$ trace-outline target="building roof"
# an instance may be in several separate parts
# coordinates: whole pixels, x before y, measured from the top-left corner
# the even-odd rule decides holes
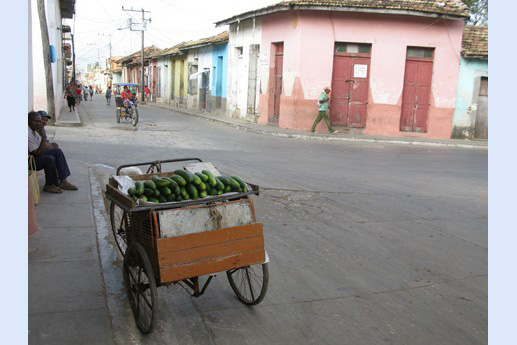
[[[175,55],[179,55],[183,53],[183,51],[190,49],[208,45],[221,43],[229,40],[229,33],[227,30],[216,35],[205,38],[180,43],[170,48],[165,49],[161,52],[152,57],[158,57]]]
[[[463,33],[462,46],[462,55],[467,58],[475,58],[488,59],[488,26],[465,26]]]
[[[292,10],[324,10],[329,11],[362,12],[414,15],[438,17],[442,16],[450,18],[468,18],[470,15],[468,8],[461,0],[443,0],[439,1],[427,0],[292,0],[290,1],[284,1],[259,9],[250,11],[216,22],[216,26],[225,25],[233,23],[242,20],[271,13]]]
[[[115,62],[122,64],[126,64],[141,63],[141,50],[138,50],[132,54],[121,58]],[[153,45],[144,48],[144,59],[149,59],[150,57],[159,53],[163,50]]]

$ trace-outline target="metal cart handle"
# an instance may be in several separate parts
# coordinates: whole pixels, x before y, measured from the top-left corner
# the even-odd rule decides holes
[[[150,165],[150,170],[153,166],[157,168],[158,172],[161,172],[161,164],[164,163],[169,163],[187,161],[193,161],[193,160],[201,162],[203,161],[199,158],[181,158],[177,159],[163,160],[158,160],[151,162],[138,163],[128,164],[122,165],[117,168],[116,175],[119,175],[120,170],[127,167],[139,166]]]

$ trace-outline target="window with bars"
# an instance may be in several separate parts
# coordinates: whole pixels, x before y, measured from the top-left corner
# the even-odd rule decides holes
[[[371,44],[359,43],[337,42],[335,44],[335,52],[338,53],[368,53],[368,55],[371,51]]]
[[[434,56],[434,48],[413,47],[407,47],[407,52],[406,57],[409,58],[425,58],[432,59]]]

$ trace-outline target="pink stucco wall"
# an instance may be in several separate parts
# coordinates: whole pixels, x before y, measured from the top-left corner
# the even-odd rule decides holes
[[[269,60],[269,66],[262,65],[261,76],[262,88],[260,98],[259,123],[267,123],[273,100],[273,84],[269,82],[274,66],[274,57],[270,52],[272,42],[284,42],[283,89],[281,100],[279,127],[301,130],[309,130],[317,113],[316,100],[325,84],[331,86],[334,42],[342,42],[368,43],[372,44],[369,77],[369,99],[366,124],[363,134],[399,136],[415,135],[424,137],[449,138],[451,134],[457,84],[463,25],[463,20],[437,20],[432,18],[374,14],[329,12],[323,11],[289,11],[264,16],[262,22],[262,59]],[[435,47],[433,68],[431,98],[427,133],[416,133],[400,132],[399,127],[406,52],[407,46]],[[321,122],[317,129],[326,131],[325,125]]]

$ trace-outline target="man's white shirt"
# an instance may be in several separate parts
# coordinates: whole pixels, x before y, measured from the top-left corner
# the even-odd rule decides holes
[[[29,127],[28,128],[28,149],[29,153],[39,148],[41,141],[41,136],[38,132],[34,131]]]

